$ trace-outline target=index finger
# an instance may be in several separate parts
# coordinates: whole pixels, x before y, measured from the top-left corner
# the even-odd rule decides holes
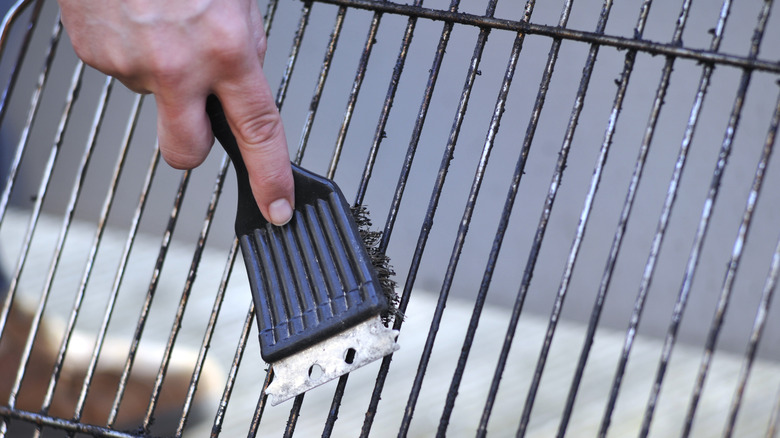
[[[227,120],[234,134],[247,170],[254,197],[263,216],[275,225],[283,225],[291,219],[294,206],[294,186],[287,143],[281,118],[264,75],[259,64],[238,80],[222,83],[213,90],[222,103]]]

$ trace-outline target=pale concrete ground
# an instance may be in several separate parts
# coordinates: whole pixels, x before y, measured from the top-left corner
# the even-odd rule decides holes
[[[426,291],[415,291],[400,340],[402,348],[395,357],[371,436],[395,436],[423,345],[436,301]],[[450,436],[471,436],[479,421],[502,338],[509,315],[507,309],[490,305],[485,311],[449,429]],[[456,299],[448,308],[433,356],[434,369],[429,372],[421,393],[410,436],[425,437],[434,435],[471,309],[468,304]],[[545,318],[531,316],[521,321],[490,424],[490,436],[513,436],[547,323]],[[585,327],[577,323],[562,322],[558,330],[537,399],[528,436],[545,437],[555,434],[574,368],[573,353],[580,350]],[[236,274],[226,295],[205,373],[212,382],[210,401],[203,410],[203,422],[192,426],[184,436],[205,436],[210,432],[217,399],[224,384],[224,373],[232,360],[248,306],[245,277]],[[622,333],[604,328],[598,333],[569,429],[569,436],[594,436],[597,432],[618,355],[623,343]],[[660,341],[640,335],[634,348],[609,436],[633,436],[639,429],[651,380],[661,348]],[[147,271],[159,248],[156,239],[145,237],[138,239],[120,294],[107,345],[121,350],[136,325],[140,304],[148,284]],[[683,346],[675,352],[652,431],[654,436],[673,436],[679,433],[698,366],[700,351]],[[159,348],[166,342],[182,285],[175,279],[185,277],[191,256],[186,247],[173,246],[141,345],[141,354],[161,355]],[[717,354],[693,429],[696,437],[717,436],[722,428],[742,361],[738,354]],[[174,355],[185,357],[201,346],[203,331],[214,301],[208,299],[209,287],[222,276],[224,253],[207,251],[198,273],[200,280],[193,292]],[[222,436],[244,436],[256,404],[266,365],[260,359],[253,329],[228,409]],[[763,436],[780,380],[780,365],[772,361],[757,361],[747,389],[735,437]],[[353,436],[360,427],[378,368],[375,363],[352,374],[333,436]],[[72,305],[71,288],[82,276],[84,247],[74,243],[65,251],[47,311],[55,319],[68,317]],[[101,291],[111,290],[112,270],[97,269],[91,281],[78,324],[79,333],[93,340],[107,305]],[[299,436],[319,436],[335,386],[334,382],[308,392],[296,431]],[[46,272],[50,261],[48,243],[56,240],[60,221],[46,216],[41,221],[27,271]],[[279,436],[286,423],[291,403],[266,408],[259,436]],[[102,243],[103,260],[119,255],[124,244],[124,234],[111,229]],[[6,220],[4,232],[21,237],[27,224],[27,216],[13,210]],[[36,303],[43,278],[28,277],[20,289],[22,298]],[[90,224],[78,223],[73,227],[70,239],[74,242],[91,242],[94,231]],[[4,235],[4,252],[19,242]]]
[[[395,437],[424,341],[424,336],[436,303],[431,294],[416,290],[399,342],[403,348],[396,353],[371,436]],[[485,310],[449,429],[449,436],[472,436],[480,417],[502,338],[509,311],[492,305]],[[448,308],[432,358],[435,371],[429,372],[422,390],[409,437],[434,436],[471,309],[468,304],[456,299]],[[531,316],[521,321],[489,427],[490,436],[513,436],[546,327],[546,318]],[[571,356],[581,348],[584,326],[564,321],[558,330],[536,402],[528,437],[554,436],[576,363]],[[217,401],[225,381],[224,373],[231,362],[248,306],[245,277],[235,275],[228,290],[205,372],[213,386],[210,401],[203,410],[203,421],[191,426],[185,436],[200,437],[210,433]],[[597,335],[568,432],[569,436],[594,436],[598,430],[615,364],[623,344],[623,334],[604,328]],[[639,429],[648,391],[662,343],[642,335],[636,341],[609,436],[634,436]],[[140,306],[148,284],[146,273],[158,250],[158,240],[142,236],[137,243],[120,294],[107,345],[120,351],[135,327]],[[676,349],[652,430],[652,436],[673,436],[679,433],[698,366],[699,350],[684,346]],[[185,276],[191,256],[186,247],[173,246],[138,354],[158,355],[167,338],[182,286],[175,279]],[[734,354],[720,354],[716,357],[696,419],[693,437],[719,436],[743,358]],[[223,252],[206,251],[199,272],[200,284],[194,289],[174,355],[183,359],[199,348],[212,304],[209,283],[219,282],[225,263]],[[253,415],[266,366],[260,360],[253,329],[228,409],[222,436],[243,436]],[[746,392],[735,436],[748,437],[764,435],[780,378],[780,365],[771,361],[757,361]],[[376,363],[352,373],[333,436],[355,436],[360,427],[378,368]],[[81,278],[85,248],[73,243],[65,253],[47,310],[55,319],[68,317],[72,303],[70,286]],[[112,289],[112,271],[99,269],[92,278],[78,325],[79,333],[93,339],[103,317],[106,303],[100,299],[100,292]],[[319,435],[335,388],[335,381],[307,393],[295,435],[307,437]],[[59,229],[59,219],[43,217],[27,269],[35,273],[49,269],[49,250],[43,242],[53,242]],[[292,402],[266,408],[259,436],[281,436]],[[103,261],[121,254],[125,234],[110,229],[102,242]],[[28,217],[13,210],[6,220],[4,231],[23,236]],[[43,278],[30,278],[20,286],[23,299],[36,302]],[[70,239],[74,242],[91,242],[94,230],[90,224],[78,223],[73,227]],[[3,252],[8,252],[17,243],[13,238],[4,238]],[[243,267],[237,264],[237,274]]]

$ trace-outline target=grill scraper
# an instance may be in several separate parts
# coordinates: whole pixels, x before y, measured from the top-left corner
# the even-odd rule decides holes
[[[262,358],[273,366],[274,379],[266,390],[273,406],[396,351],[399,347],[396,341],[398,332],[384,326],[381,316],[387,313],[393,304],[387,297],[349,206],[341,191],[334,182],[293,165],[296,205],[293,217],[288,224],[278,227],[267,222],[258,209],[251,190],[247,172],[236,142],[217,97],[211,95],[207,101],[207,109],[215,135],[232,160],[238,180],[238,203],[235,226],[247,272],[256,312]]]

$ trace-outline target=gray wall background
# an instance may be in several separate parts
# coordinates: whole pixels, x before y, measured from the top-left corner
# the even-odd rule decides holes
[[[756,71],[753,76],[682,325],[682,341],[701,345],[713,314],[778,91],[777,76]],[[640,327],[641,334],[665,335],[742,71],[721,66],[715,70],[691,149]],[[702,69],[695,61],[677,60],[602,317],[602,326],[624,331],[634,302]],[[602,46],[523,311],[549,316],[578,222],[611,108],[626,53]],[[564,319],[588,321],[665,58],[639,54],[563,310]],[[514,302],[580,80],[588,45],[564,40],[489,293],[488,305],[510,307]],[[548,37],[528,35],[525,42],[451,292],[451,299],[472,302],[478,290],[551,43]],[[416,293],[439,293],[515,35],[493,30],[488,41],[416,283]],[[479,30],[456,25],[451,38],[388,251],[398,275],[399,285],[404,284],[473,50]],[[383,226],[443,24],[419,19],[366,198],[377,227]],[[741,353],[747,340],[780,228],[779,173],[776,153],[771,161],[739,271],[721,342],[722,347]],[[381,23],[335,177],[348,199],[354,198],[408,19],[386,14]],[[349,10],[302,165],[321,174],[327,170],[372,14],[365,11]],[[291,153],[295,151],[338,8],[314,3],[282,111]],[[31,205],[52,140],[76,59],[63,36],[23,163],[22,180],[12,199],[21,208]],[[47,212],[60,212],[65,207],[93,117],[103,76],[88,68],[45,203]],[[77,212],[79,219],[96,221],[134,95],[121,86],[115,88]],[[111,227],[126,227],[134,211],[155,138],[153,98],[147,98],[119,189],[120,199],[110,215]],[[7,154],[16,146],[55,18],[55,2],[49,2],[45,10],[3,128],[3,152]],[[194,171],[175,238],[190,243],[198,233],[222,154],[215,148],[206,164]],[[273,88],[280,83],[304,3],[282,0],[270,33],[265,69]],[[160,165],[143,222],[144,232],[159,235],[165,225],[181,173]],[[761,0],[741,1],[729,17],[721,52],[746,55]],[[695,1],[683,40],[687,47],[706,48],[719,12],[719,2]],[[232,175],[228,179],[209,244],[219,249],[231,241],[235,199]],[[655,2],[644,38],[665,43],[671,38],[679,6],[670,2]],[[606,34],[632,37],[640,1],[614,3]],[[594,31],[602,3],[596,0],[576,0],[568,28]],[[760,53],[761,59],[780,60],[778,13],[774,11]],[[535,7],[532,22],[555,25],[562,2],[542,1]],[[773,309],[761,352],[778,358],[780,326]],[[500,2],[496,17],[519,19],[521,2]],[[468,1],[460,10],[482,15],[485,3]],[[15,54],[11,43],[0,66],[6,76]],[[428,1],[425,7],[447,9],[447,1]],[[10,40],[17,41],[23,26],[16,26]]]

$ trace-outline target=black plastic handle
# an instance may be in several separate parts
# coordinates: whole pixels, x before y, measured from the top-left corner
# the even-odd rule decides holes
[[[238,208],[235,227],[237,235],[242,235],[257,227],[264,226],[268,223],[257,206],[252,191],[247,170],[236,140],[228,123],[221,104],[216,96],[210,95],[207,99],[206,108],[215,136],[229,156],[236,172],[238,185]]]
[[[252,193],[246,168],[237,144],[217,98],[211,95],[207,101],[207,110],[215,136],[232,159],[238,178],[238,202],[235,226],[255,303],[262,357],[270,363],[314,344],[386,310],[389,305],[346,199],[334,182],[293,165],[296,207],[292,220],[286,225],[279,227],[271,225],[260,213]]]
[[[240,236],[248,233],[269,223],[262,215],[256,203],[251,187],[247,170],[236,140],[228,123],[221,104],[216,96],[210,95],[207,99],[206,109],[216,138],[230,157],[236,171],[238,183],[238,209],[236,219],[236,234]],[[292,162],[291,164],[294,181],[296,203],[307,204],[326,197],[336,191],[342,196],[340,190],[333,181],[303,169]]]

